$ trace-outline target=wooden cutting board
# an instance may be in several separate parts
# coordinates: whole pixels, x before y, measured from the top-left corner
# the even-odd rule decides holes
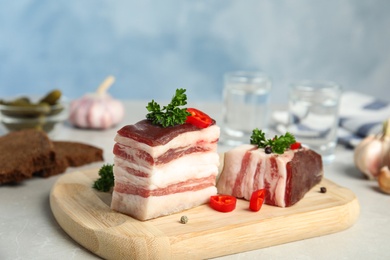
[[[247,251],[333,233],[346,229],[355,223],[359,214],[359,204],[357,198],[351,191],[325,179],[306,194],[304,198],[294,206],[287,208],[281,208],[264,205],[259,212],[252,212],[248,210],[249,202],[239,199],[235,211],[228,213],[221,213],[213,210],[207,204],[179,213],[143,222],[116,212],[110,209],[111,194],[99,192],[92,188],[92,184],[98,177],[98,169],[90,169],[68,173],[60,177],[51,190],[50,203],[52,211],[59,225],[77,242],[95,254],[107,259],[203,259]],[[187,224],[181,224],[180,219],[185,214],[189,220]],[[328,189],[326,193],[318,192],[323,185]]]

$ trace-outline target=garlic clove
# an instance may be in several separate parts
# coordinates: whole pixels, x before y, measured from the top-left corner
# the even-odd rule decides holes
[[[80,128],[88,128],[88,108],[91,105],[92,101],[85,97],[80,98],[82,99],[72,101],[70,107],[70,114],[69,121],[74,125]]]
[[[378,178],[378,183],[381,190],[382,191],[385,193],[390,194],[390,170],[388,166],[385,166],[381,168]]]
[[[390,136],[384,136],[382,139],[382,152],[380,156],[381,160],[381,166],[386,166],[390,167]]]

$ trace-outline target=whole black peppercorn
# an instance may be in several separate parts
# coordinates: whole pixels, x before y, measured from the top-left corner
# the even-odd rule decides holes
[[[326,193],[327,191],[326,187],[321,187],[320,190],[321,193]]]
[[[272,152],[272,148],[270,146],[266,146],[268,147],[265,147],[265,153],[267,154],[271,154]]]

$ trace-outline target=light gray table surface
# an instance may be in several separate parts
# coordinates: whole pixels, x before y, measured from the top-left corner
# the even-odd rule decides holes
[[[356,195],[360,204],[360,214],[356,223],[347,230],[332,234],[233,255],[224,256],[217,259],[353,259],[390,259],[390,195],[386,195],[380,192],[376,182],[366,180],[353,164],[353,151],[342,147],[337,147],[336,159],[333,163],[326,165],[324,170],[326,178],[353,191]],[[51,212],[49,201],[50,190],[61,175],[48,178],[34,178],[16,186],[0,186],[0,259],[5,260],[28,259],[98,259],[98,257],[82,247],[65,233],[57,223]],[[106,163],[113,163],[112,147],[114,143],[113,139],[118,127],[103,131],[84,130],[76,129],[66,123],[50,136],[54,140],[64,140],[85,142],[103,148]],[[126,116],[122,124],[131,124],[145,117],[146,111],[145,106],[147,102],[137,101],[125,102],[126,110]],[[220,104],[199,103],[190,105],[199,108],[216,118],[217,123],[220,119]],[[82,168],[90,168],[99,166],[103,163],[93,163]],[[223,152],[230,148],[221,146],[218,151]],[[69,168],[67,173],[76,169]]]

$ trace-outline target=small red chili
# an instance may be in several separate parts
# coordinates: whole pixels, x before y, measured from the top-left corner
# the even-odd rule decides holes
[[[302,148],[301,147],[301,143],[300,142],[296,142],[290,145],[290,149],[294,150]]]
[[[222,212],[230,212],[234,210],[236,206],[236,201],[237,201],[236,197],[228,195],[215,195],[210,197],[210,206],[215,210]]]
[[[260,210],[263,204],[265,196],[265,189],[261,189],[254,191],[251,196],[249,208],[251,208],[249,209],[256,212]]]
[[[187,115],[186,123],[189,123],[199,128],[205,128],[211,125],[212,124],[212,120],[210,116],[209,116],[205,113],[197,109],[193,108],[187,108],[187,111],[192,115],[188,116]]]

